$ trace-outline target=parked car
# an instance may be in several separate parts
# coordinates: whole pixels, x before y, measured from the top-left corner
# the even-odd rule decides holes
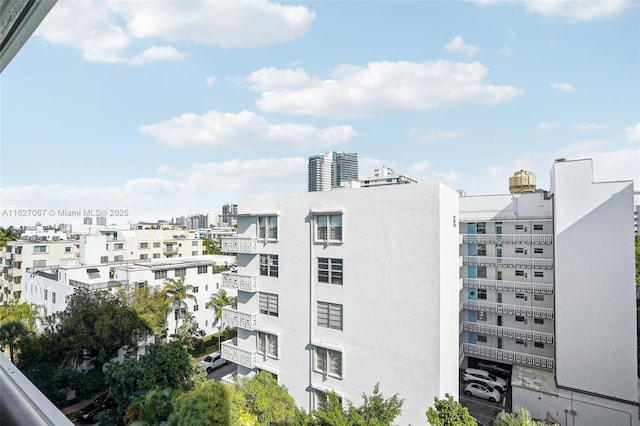
[[[229,364],[229,361],[222,358],[220,352],[215,352],[208,355],[202,360],[197,363],[198,366],[205,368],[206,372],[208,373],[224,365]]]
[[[465,387],[464,393],[469,396],[473,395],[477,397],[489,400],[491,402],[500,402],[502,398],[501,393],[487,385],[477,382],[469,382]]]
[[[79,418],[80,422],[85,423],[95,423],[95,417],[101,412],[109,409],[115,406],[115,400],[109,396],[105,391],[95,396],[93,402],[83,408],[79,412]]]
[[[484,383],[497,390],[500,392],[505,392],[507,388],[507,383],[505,379],[500,378],[489,372],[484,370],[471,368],[464,369],[463,377],[463,381],[466,382],[472,381]]]
[[[478,362],[478,364],[479,368],[500,376],[507,377],[511,374],[510,370],[509,370],[494,363],[483,361]]]

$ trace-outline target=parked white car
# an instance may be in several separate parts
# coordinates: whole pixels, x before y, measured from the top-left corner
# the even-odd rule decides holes
[[[475,382],[469,382],[465,387],[464,393],[469,396],[473,395],[477,397],[489,400],[491,402],[500,402],[502,398],[502,394],[495,389],[481,383]]]
[[[202,360],[197,363],[197,366],[205,368],[206,372],[208,373],[230,362],[222,358],[220,352],[215,352],[208,355]]]
[[[483,361],[478,362],[478,364],[479,368],[490,372],[496,375],[500,376],[507,377],[511,374],[510,370],[507,369],[502,367],[497,364],[489,362]]]
[[[468,382],[472,381],[485,383],[486,384],[500,392],[505,392],[507,389],[507,384],[506,380],[498,377],[493,374],[481,369],[468,368],[464,370],[463,377],[463,382]]]

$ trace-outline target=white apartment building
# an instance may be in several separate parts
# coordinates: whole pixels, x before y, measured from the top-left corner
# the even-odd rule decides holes
[[[194,287],[190,292],[196,299],[186,298],[183,307],[172,307],[167,319],[168,335],[173,334],[177,320],[181,321],[184,312],[189,312],[193,316],[204,336],[219,331],[222,322],[216,321],[214,311],[206,308],[206,304],[220,288],[222,278],[221,267],[232,265],[235,261],[234,256],[208,255],[204,256],[156,260],[147,262],[136,262],[114,265],[92,264],[83,264],[75,260],[63,260],[59,267],[42,270],[30,270],[25,278],[24,284],[23,301],[44,307],[48,314],[64,310],[67,305],[66,299],[78,288],[112,290],[118,285],[145,286],[163,287],[169,277],[177,280],[184,276],[184,282]],[[236,291],[228,290],[229,296],[234,296]]]
[[[458,193],[442,184],[417,184],[366,189],[362,188],[315,192],[243,202],[240,206],[237,238],[223,238],[223,252],[238,253],[238,272],[223,274],[222,288],[238,289],[238,309],[224,309],[224,324],[239,327],[237,339],[222,344],[222,357],[237,363],[239,376],[249,376],[261,369],[271,372],[286,386],[298,405],[309,411],[321,404],[328,391],[336,392],[341,398],[359,404],[363,393],[370,394],[375,383],[387,397],[397,393],[405,400],[399,424],[426,425],[425,412],[435,396],[458,395],[458,318],[460,289],[458,243]]]
[[[535,418],[550,418],[564,425],[639,425],[635,293],[633,247],[633,182],[593,182],[592,160],[567,161],[560,159],[552,166],[550,191],[460,198],[460,222],[463,289],[461,293],[461,348],[462,366],[476,366],[479,361],[498,363],[512,371],[511,379],[513,404],[527,407]]]
[[[362,187],[372,187],[390,185],[417,183],[417,181],[404,175],[397,173],[393,169],[383,166],[379,168],[374,169],[374,175],[361,180],[360,183]]]

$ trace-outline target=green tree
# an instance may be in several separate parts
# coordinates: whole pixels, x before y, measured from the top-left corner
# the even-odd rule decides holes
[[[285,425],[296,424],[296,421],[299,417],[299,410],[287,389],[283,386],[278,384],[276,379],[269,373],[261,370],[257,375],[239,384],[237,390],[242,394],[244,402],[244,411],[254,415],[257,419],[260,425]]]
[[[310,414],[309,424],[315,426],[350,426],[351,424],[347,415],[343,410],[342,403],[338,396],[334,393],[326,394],[327,398],[325,406],[315,410]]]
[[[434,407],[429,407],[426,413],[427,419],[432,426],[477,426],[477,420],[470,415],[467,408],[463,406],[457,401],[455,401],[451,395],[445,393],[445,399],[434,398]]]
[[[20,236],[19,232],[12,226],[7,227],[9,228],[0,227],[0,249],[7,245],[7,242],[12,241],[18,240]]]
[[[194,425],[207,426],[227,426],[231,425],[231,396],[232,388],[222,383],[211,380],[207,380],[196,385],[195,389],[187,393],[183,393],[176,398],[173,405],[173,411],[168,419],[168,424],[178,426],[190,426]]]
[[[532,418],[528,410],[519,406],[513,407],[513,412],[511,413],[502,412],[498,414],[494,423],[495,426],[543,426],[547,423],[537,421]]]
[[[175,334],[178,334],[179,321],[183,316],[182,312],[186,299],[196,300],[196,298],[192,292],[193,288],[192,284],[186,284],[183,276],[178,279],[166,279],[165,284],[162,290],[166,300],[173,305],[174,310],[177,312],[176,319]]]
[[[137,286],[119,285],[116,291],[117,295],[126,305],[132,309],[150,331],[155,335],[159,335],[166,329],[167,317],[169,313],[169,303],[163,291],[155,287],[146,285],[140,289]]]
[[[15,299],[0,307],[0,324],[17,321],[22,323],[30,331],[35,331],[36,323],[43,320],[41,313],[41,307],[34,304],[27,304]]]
[[[220,240],[216,239],[208,238],[204,238],[203,240],[204,254],[209,255],[218,255],[222,254],[221,249],[221,244]]]
[[[14,355],[14,349],[19,340],[26,336],[29,332],[29,331],[22,321],[10,321],[0,325],[0,346],[3,348],[8,345],[10,355],[10,359],[13,364],[15,362]]]
[[[226,306],[232,306],[237,304],[237,297],[229,297],[227,293],[224,289],[220,289],[217,293],[211,294],[210,299],[206,304],[206,308],[210,308],[214,309],[215,315],[215,323],[218,323],[222,315],[222,308]]]
[[[125,424],[131,424],[139,426],[158,425],[166,421],[173,410],[173,403],[177,396],[181,394],[181,390],[168,388],[163,389],[155,388],[145,394],[137,396],[126,410],[124,421]]]

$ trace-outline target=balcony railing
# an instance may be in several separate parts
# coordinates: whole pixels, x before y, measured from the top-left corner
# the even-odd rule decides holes
[[[233,289],[250,292],[257,292],[258,275],[247,275],[235,273],[231,273],[227,272],[222,274],[222,281],[221,286],[224,288]]]
[[[257,238],[251,237],[223,237],[221,251],[224,253],[236,253],[253,254],[257,252]]]
[[[544,308],[527,306],[503,304],[487,302],[463,301],[462,304],[464,309],[477,311],[492,312],[492,313],[541,318],[554,319],[554,309],[550,308]]]
[[[237,338],[235,338],[221,343],[222,353],[222,358],[230,361],[237,364],[242,365],[249,368],[254,368],[257,361],[257,350],[251,350],[251,351],[238,348],[237,345]]]
[[[553,344],[554,340],[554,335],[550,333],[519,329],[507,327],[503,327],[475,322],[464,321],[463,324],[463,330],[484,335],[492,335],[500,337],[505,337],[513,339],[524,340],[543,343]]]
[[[537,269],[553,269],[553,259],[522,258],[489,257],[485,256],[464,256],[464,265],[472,265],[496,267],[516,268]]]
[[[462,242],[467,244],[470,243],[503,244],[549,245],[553,243],[553,234],[462,234]]]
[[[554,294],[554,284],[510,281],[494,280],[467,278],[463,278],[463,286],[466,288],[473,288],[512,292],[522,292],[540,294]]]
[[[550,369],[554,369],[554,359],[535,355],[527,354],[484,346],[465,343],[463,345],[463,352],[468,355],[479,356],[496,360],[501,361]]]
[[[93,290],[106,289],[110,289],[117,286],[119,284],[124,285],[128,285],[128,280],[114,280],[99,282],[92,283],[88,283],[76,280],[69,279],[69,285],[74,287]]]
[[[247,313],[243,312],[233,309],[224,307],[226,308],[222,308],[222,322],[225,326],[236,327],[242,328],[248,330],[255,330],[257,323],[257,313]]]

